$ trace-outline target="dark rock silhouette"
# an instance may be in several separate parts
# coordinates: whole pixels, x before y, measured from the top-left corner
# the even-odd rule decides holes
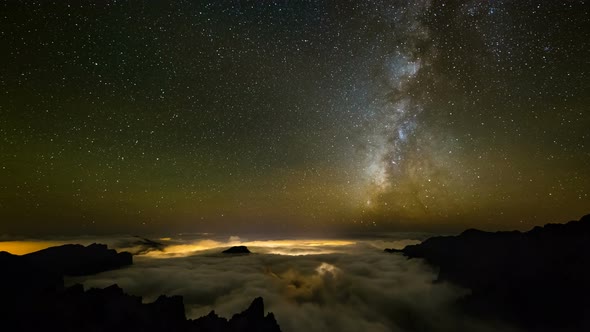
[[[262,297],[258,297],[251,303],[250,307],[241,313],[233,315],[229,322],[229,330],[234,331],[249,331],[270,332],[279,330],[279,327],[276,321],[273,313],[269,313],[265,318],[264,313],[264,306]]]
[[[148,253],[154,251],[163,251],[167,246],[166,244],[136,235],[135,234],[132,238],[124,239],[118,241],[116,246],[120,248],[125,248],[129,251],[134,255],[139,255]]]
[[[22,256],[26,261],[35,266],[48,270],[70,276],[90,275],[104,271],[116,269],[133,264],[132,254],[125,252],[118,253],[113,249],[108,249],[106,245],[94,243],[86,247],[78,244],[70,244],[49,248]]]
[[[247,247],[245,246],[234,246],[224,251],[221,253],[228,254],[247,254],[251,253]]]
[[[75,276],[88,275],[132,265],[132,254],[125,252],[118,253],[102,244],[92,244],[86,247],[79,245],[66,245],[49,248],[25,255],[19,256],[4,252],[0,252],[0,266],[2,266],[2,273],[0,273],[0,288],[6,295],[28,295],[59,291],[63,289],[64,285],[63,276]]]
[[[216,315],[214,311],[211,311],[208,315],[192,321],[190,324],[192,329],[189,331],[221,331],[244,332],[269,332],[280,331],[280,328],[275,319],[273,313],[269,313],[264,317],[264,306],[262,297],[257,297],[246,310],[241,313],[235,314],[229,321]]]
[[[586,215],[578,221],[572,221],[566,224],[548,224],[523,233],[517,231],[493,233],[470,229],[457,236],[433,237],[420,244],[407,246],[402,250],[385,250],[389,252],[401,252],[409,258],[422,258],[427,262],[439,268],[439,280],[451,282],[470,289],[472,293],[460,301],[459,305],[472,314],[479,316],[496,317],[516,324],[523,329],[531,331],[590,331],[590,215]]]
[[[86,275],[126,266],[132,263],[132,256],[128,253],[119,253],[102,245],[94,244],[87,247],[76,245],[68,245],[50,248],[26,255],[18,256],[0,251],[0,265],[2,269],[0,276],[0,324],[2,331],[153,331],[203,331],[238,332],[261,331],[275,332],[280,330],[272,312],[264,317],[264,307],[262,298],[256,298],[249,308],[229,320],[218,317],[213,311],[208,315],[195,320],[187,320],[182,296],[160,296],[154,303],[142,304],[142,298],[125,294],[116,284],[103,289],[93,288],[85,291],[81,284],[65,288],[63,279],[65,275]]]

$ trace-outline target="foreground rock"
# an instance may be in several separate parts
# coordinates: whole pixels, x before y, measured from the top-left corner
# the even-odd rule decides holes
[[[245,246],[234,246],[226,250],[222,251],[222,253],[227,254],[247,254],[251,253],[247,247]]]
[[[208,315],[189,322],[189,331],[221,331],[244,332],[248,331],[257,332],[271,332],[280,331],[280,328],[276,321],[273,313],[268,313],[265,317],[263,299],[258,296],[251,304],[248,309],[240,313],[234,315],[229,321],[216,315],[212,310]]]
[[[195,320],[187,320],[182,296],[160,296],[154,303],[142,304],[142,298],[125,294],[116,284],[103,289],[91,289],[85,291],[82,284],[64,288],[64,275],[85,275],[126,266],[133,262],[130,253],[118,253],[102,245],[93,244],[87,247],[76,245],[69,245],[50,248],[34,253],[22,256],[13,255],[6,252],[0,252],[0,265],[2,269],[0,276],[0,318],[2,331],[159,331],[209,331],[232,332],[263,331],[274,332],[280,329],[272,313],[265,316],[262,297],[255,299],[247,310],[234,316],[229,320],[219,317],[213,312],[206,316]]]
[[[529,331],[590,331],[590,214],[577,221],[572,221],[566,224],[549,224],[523,233],[515,231],[491,233],[472,229],[464,232],[457,236],[433,237],[420,244],[408,246],[399,252],[410,258],[422,258],[432,265],[439,267],[439,280],[449,281],[470,289],[472,293],[459,304],[471,313],[480,316],[492,316],[512,322]]]

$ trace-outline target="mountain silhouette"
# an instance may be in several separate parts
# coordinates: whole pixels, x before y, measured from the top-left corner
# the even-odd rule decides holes
[[[143,303],[141,297],[126,294],[116,284],[102,289],[94,288],[87,290],[80,284],[64,288],[64,276],[88,275],[131,265],[133,256],[126,252],[119,253],[101,244],[93,244],[86,247],[79,245],[67,245],[45,249],[37,252],[21,256],[0,251],[0,265],[3,269],[0,278],[0,329],[4,331],[143,331],[147,332],[172,331],[269,332],[278,332],[280,328],[272,313],[264,315],[263,298],[256,298],[247,310],[233,316],[230,320],[219,317],[213,312],[208,315],[195,320],[186,319],[183,298],[179,296],[161,296],[152,303]]]
[[[526,330],[533,331],[590,331],[590,214],[577,221],[571,221],[565,224],[548,224],[543,227],[536,227],[527,232],[486,232],[474,229],[467,230],[457,236],[432,237],[417,245],[410,245],[401,250],[386,249],[387,252],[399,252],[410,258],[421,258],[430,264],[439,268],[438,281],[448,281],[469,289],[471,293],[460,301],[459,305],[468,312],[477,316],[499,318],[513,323]]]
[[[249,249],[245,246],[234,246],[221,252],[223,253],[226,254],[247,254],[251,253]]]

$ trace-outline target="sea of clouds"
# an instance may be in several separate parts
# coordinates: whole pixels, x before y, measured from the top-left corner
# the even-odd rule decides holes
[[[307,331],[515,331],[496,322],[475,320],[462,314],[453,304],[458,298],[466,295],[468,291],[447,283],[436,282],[437,271],[418,259],[407,259],[399,254],[384,253],[382,248],[400,248],[420,241],[407,239],[381,239],[309,240],[303,239],[250,241],[236,237],[209,240],[205,234],[194,239],[180,241],[170,238],[163,238],[153,243],[140,238],[115,242],[113,246],[135,250],[134,265],[128,268],[106,272],[93,276],[69,279],[67,283],[82,283],[87,287],[105,287],[115,283],[122,287],[127,293],[144,297],[144,302],[151,302],[162,294],[183,296],[188,318],[196,318],[207,314],[212,310],[226,318],[245,309],[255,297],[263,296],[267,312],[273,312],[284,332]],[[247,245],[253,255],[221,255],[222,250],[233,245]]]

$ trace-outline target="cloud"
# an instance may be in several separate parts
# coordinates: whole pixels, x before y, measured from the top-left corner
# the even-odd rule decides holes
[[[153,301],[161,294],[183,295],[188,317],[195,318],[214,310],[225,318],[244,309],[254,297],[264,296],[267,310],[274,312],[283,331],[458,331],[512,331],[504,326],[499,327],[496,323],[476,321],[457,313],[451,303],[468,292],[447,283],[434,283],[436,272],[420,260],[409,260],[399,255],[383,253],[378,247],[391,242],[386,240],[339,241],[302,240],[255,241],[254,254],[243,256],[228,256],[219,254],[219,248],[236,241],[232,238],[228,243],[203,240],[165,248],[161,256],[142,255],[136,257],[132,267],[83,278],[71,279],[70,283],[83,282],[86,287],[104,287],[117,282],[127,293],[144,296],[144,301]],[[311,254],[292,256],[294,252]],[[277,250],[288,254],[278,255]]]
[[[239,236],[230,236],[229,238],[229,242],[231,243],[235,243],[235,242],[239,243],[241,240]]]

